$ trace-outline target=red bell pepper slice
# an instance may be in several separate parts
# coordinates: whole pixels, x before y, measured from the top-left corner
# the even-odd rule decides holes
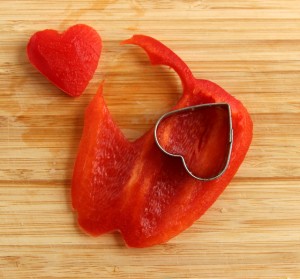
[[[153,38],[141,35],[136,35],[123,43],[140,45],[145,50],[153,64],[163,64],[172,67],[181,78],[183,86],[183,95],[175,107],[176,109],[198,104],[221,102],[230,103],[232,115],[232,123],[234,131],[234,139],[229,167],[222,176],[215,180],[209,181],[199,181],[191,177],[183,167],[182,162],[163,153],[155,143],[152,129],[140,138],[133,142],[128,141],[113,121],[102,96],[102,85],[86,110],[84,128],[74,169],[72,184],[72,200],[73,208],[77,211],[79,225],[88,233],[95,236],[112,231],[120,231],[127,245],[131,247],[146,247],[165,242],[178,234],[193,224],[213,203],[223,191],[236,173],[244,158],[250,145],[252,137],[252,121],[246,109],[241,103],[219,86],[211,81],[196,79],[186,64],[166,46]],[[183,125],[181,129],[186,130]]]

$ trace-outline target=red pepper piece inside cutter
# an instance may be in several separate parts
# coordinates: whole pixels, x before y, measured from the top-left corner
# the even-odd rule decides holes
[[[169,156],[177,157],[181,158],[186,171],[194,178],[200,180],[207,181],[216,179],[224,173],[228,166],[231,154],[233,141],[233,135],[230,105],[225,103],[215,103],[211,104],[203,104],[174,110],[163,115],[157,122],[155,126],[154,133],[155,140],[160,149]]]

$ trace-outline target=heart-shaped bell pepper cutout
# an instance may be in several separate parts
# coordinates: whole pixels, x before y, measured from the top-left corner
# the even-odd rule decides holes
[[[193,177],[199,180],[209,181],[220,177],[225,171],[229,163],[232,148],[233,136],[231,113],[229,104],[223,103],[212,103],[208,104],[202,104],[183,108],[166,113],[157,121],[154,132],[156,142],[163,152],[171,156],[180,157],[187,172]]]
[[[63,33],[59,33],[55,30],[51,30],[49,29],[37,32],[31,37],[27,46],[27,54],[30,61],[38,70],[56,86],[69,95],[73,97],[80,96],[83,92],[92,78],[97,67],[102,48],[102,41],[98,33],[92,28],[83,24],[79,24],[71,27]]]

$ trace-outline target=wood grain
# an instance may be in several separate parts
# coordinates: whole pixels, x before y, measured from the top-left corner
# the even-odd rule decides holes
[[[300,2],[296,0],[260,0],[144,1],[93,1],[47,1],[27,0],[17,1],[1,0],[0,5],[0,219],[0,278],[300,278],[300,37]],[[171,107],[181,95],[180,82],[174,72],[165,67],[151,67],[143,51],[133,46],[120,46],[119,42],[137,33],[150,35],[165,43],[186,61],[197,77],[215,81],[243,102],[251,113],[254,123],[254,140],[247,157],[235,178],[224,193],[205,215],[186,231],[166,244],[147,249],[129,249],[125,247],[120,236],[114,232],[93,239],[79,230],[70,206],[70,178],[83,123],[83,112],[102,79],[106,79],[104,95],[113,116],[128,138],[135,139],[151,127],[159,115]],[[83,96],[77,99],[71,99],[49,84],[27,61],[25,50],[28,39],[36,31],[48,28],[62,30],[79,22],[91,25],[102,35],[104,46],[100,66]]]

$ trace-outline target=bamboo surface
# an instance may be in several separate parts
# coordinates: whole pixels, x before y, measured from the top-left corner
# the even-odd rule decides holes
[[[227,278],[300,278],[300,39],[300,0],[261,0],[141,1],[136,0],[124,1],[48,1],[28,0],[18,1],[0,0],[0,278]],[[83,125],[83,111],[95,93],[100,82],[105,79],[104,96],[114,119],[129,139],[136,139],[151,127],[159,116],[175,104],[181,93],[180,81],[175,73],[166,67],[151,67],[143,51],[135,46],[120,46],[120,42],[135,34],[144,34],[159,39],[185,60],[197,77],[216,82],[245,104],[252,116],[254,123],[254,138],[247,157],[231,184],[207,213],[190,228],[165,244],[145,249],[127,249],[118,233],[106,234],[97,238],[88,237],[78,227],[70,205],[70,185],[74,161]],[[53,86],[30,65],[26,57],[26,45],[33,32],[49,28],[62,31],[77,23],[85,23],[95,28],[101,35],[104,46],[98,69],[84,94],[79,98],[70,98]]]

